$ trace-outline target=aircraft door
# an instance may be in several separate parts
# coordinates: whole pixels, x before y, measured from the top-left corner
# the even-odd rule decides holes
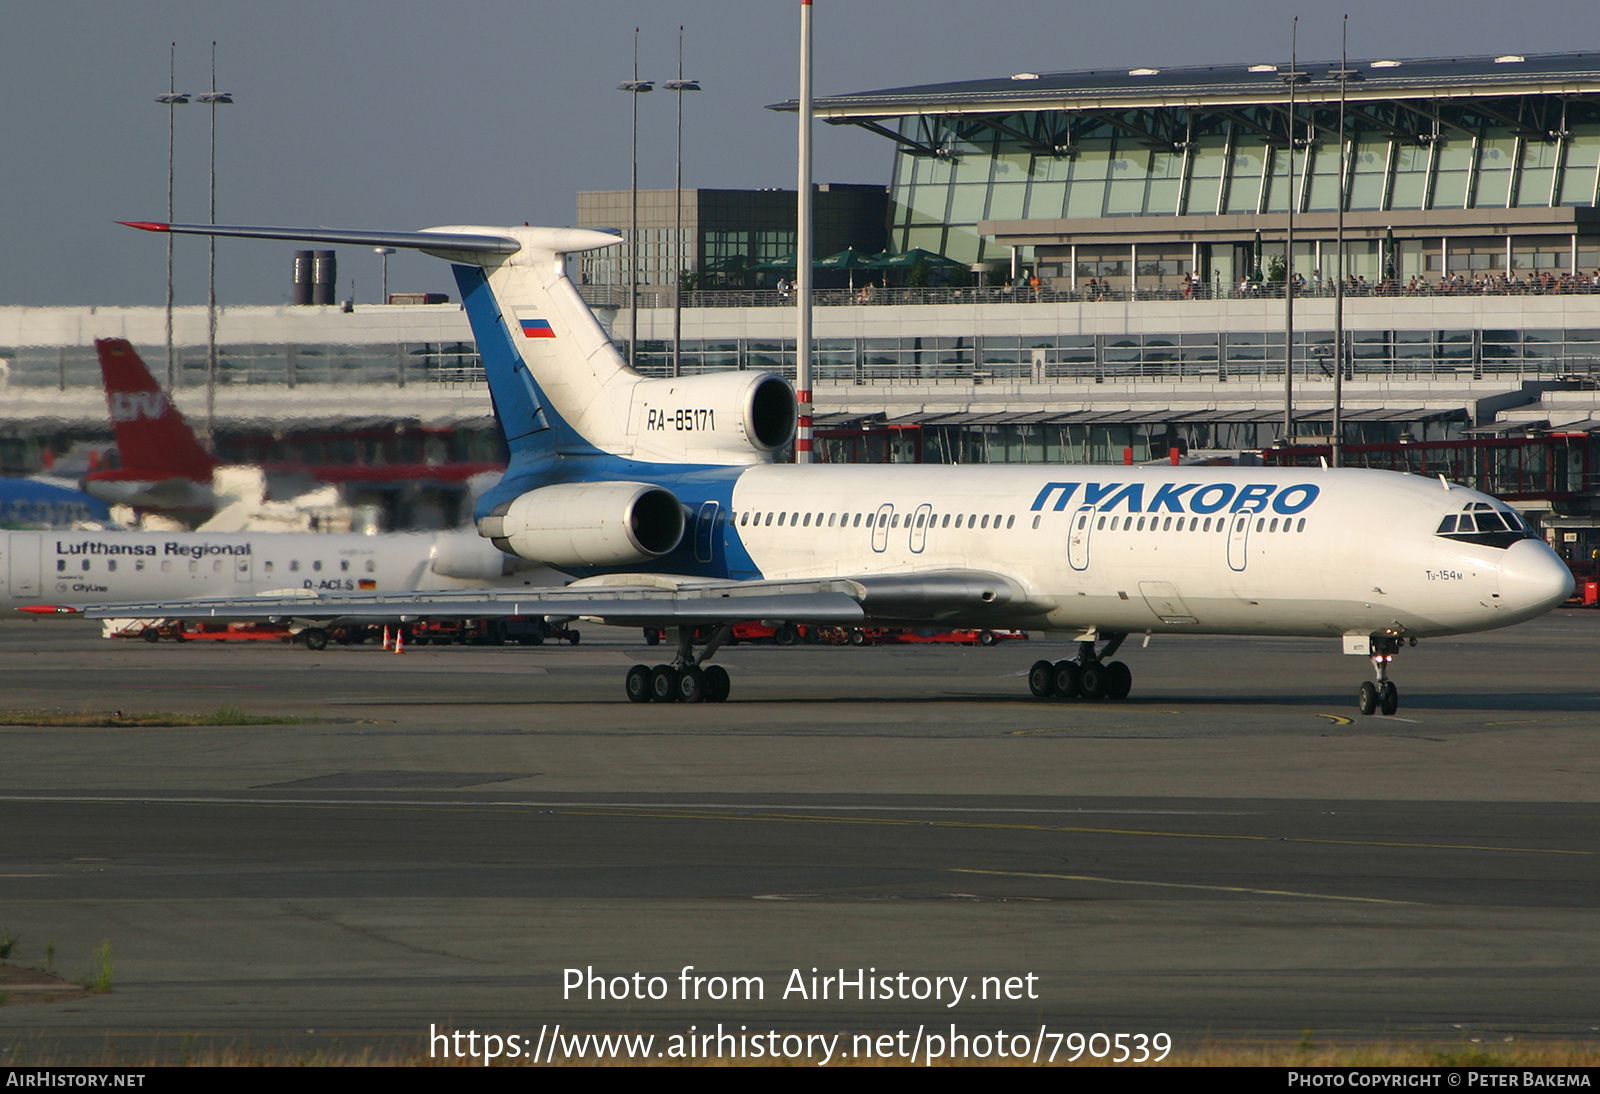
[[[700,506],[696,524],[694,545],[696,561],[707,563],[713,561],[714,534],[721,505],[715,501],[706,501]]]
[[[1089,564],[1089,544],[1096,517],[1096,511],[1093,506],[1082,506],[1073,514],[1068,543],[1068,559],[1072,569],[1081,571],[1087,569]]]
[[[42,534],[37,532],[11,532],[6,537],[9,550],[8,569],[9,590],[12,598],[35,599],[40,595]]]
[[[909,540],[912,553],[922,553],[926,544],[927,525],[932,521],[932,504],[925,503],[918,506],[912,515],[907,519],[910,526]]]
[[[1241,512],[1231,514],[1228,544],[1228,562],[1231,569],[1240,573],[1246,569],[1248,541],[1251,523],[1256,519],[1253,513]]]
[[[894,511],[894,505],[886,503],[880,506],[875,515],[875,522],[872,529],[872,550],[877,553],[883,553],[887,548],[889,522]]]

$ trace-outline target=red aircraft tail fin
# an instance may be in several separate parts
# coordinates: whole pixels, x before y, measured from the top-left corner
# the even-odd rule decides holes
[[[153,479],[183,478],[209,484],[218,461],[203,449],[184,417],[160,387],[132,345],[123,338],[96,340],[108,405],[124,476],[131,472]]]

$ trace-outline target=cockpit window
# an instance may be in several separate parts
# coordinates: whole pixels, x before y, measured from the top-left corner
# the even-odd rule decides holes
[[[1536,537],[1519,515],[1510,509],[1498,510],[1487,503],[1476,502],[1466,505],[1463,512],[1444,516],[1435,534],[1447,538],[1486,547],[1505,548],[1522,539]]]

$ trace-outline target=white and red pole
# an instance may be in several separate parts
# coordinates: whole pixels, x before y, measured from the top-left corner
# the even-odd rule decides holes
[[[813,248],[811,136],[812,132],[812,0],[801,0],[799,97],[797,222],[796,251],[797,338],[796,343],[796,390],[798,409],[794,462],[804,464],[812,462],[813,429],[812,380],[812,320]]]

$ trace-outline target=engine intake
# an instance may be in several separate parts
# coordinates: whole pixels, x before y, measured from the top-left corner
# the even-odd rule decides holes
[[[686,523],[684,507],[673,493],[656,485],[635,482],[563,483],[533,490],[499,506],[478,522],[480,534],[491,539],[500,550],[557,567],[623,565],[660,557],[674,550],[683,539]]]

